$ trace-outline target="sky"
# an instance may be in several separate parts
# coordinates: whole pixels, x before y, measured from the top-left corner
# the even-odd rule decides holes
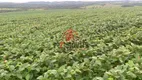
[[[0,0],[0,2],[8,2],[21,3],[27,2],[40,1],[51,1],[49,2],[58,1],[103,1],[101,0]],[[116,1],[114,0],[102,0],[105,1]],[[135,1],[137,0],[133,0]]]
[[[26,2],[39,1],[51,1],[49,2],[58,1],[102,1],[100,0],[0,0],[0,2],[12,2],[21,3]],[[108,0],[106,0],[106,1],[107,1]]]

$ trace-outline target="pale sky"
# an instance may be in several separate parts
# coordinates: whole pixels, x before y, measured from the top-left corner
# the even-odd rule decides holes
[[[0,2],[14,2],[19,3],[26,2],[39,1],[48,1],[52,2],[53,1],[101,1],[99,0],[0,0]]]
[[[10,2],[21,3],[26,2],[39,1],[51,1],[49,2],[58,1],[103,1],[101,0],[0,0],[0,2]],[[105,1],[109,1],[107,0],[102,0]]]
[[[53,2],[53,1],[115,1],[115,0],[0,0],[0,2],[15,2],[15,3],[23,3],[23,2],[33,2],[33,1],[50,1],[50,2]],[[133,1],[137,1],[137,0],[133,0]],[[118,1],[116,0],[116,1]]]

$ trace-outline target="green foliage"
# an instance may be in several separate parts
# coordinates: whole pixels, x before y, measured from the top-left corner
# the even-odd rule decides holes
[[[141,17],[141,13],[142,7],[134,7],[132,8],[111,8],[87,10],[60,10],[54,11],[56,10],[42,11],[29,11],[0,14],[0,80],[142,80],[142,57],[141,59],[142,53],[142,21]],[[86,49],[75,48],[74,50],[68,50],[64,51],[59,47],[59,43],[62,38],[62,33],[66,30],[71,26],[74,30],[78,32],[81,40],[86,40],[87,45]]]

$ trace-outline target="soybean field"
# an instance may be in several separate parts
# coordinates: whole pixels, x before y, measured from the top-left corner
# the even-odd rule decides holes
[[[22,11],[16,12],[0,13],[0,80],[142,80],[142,7],[136,7],[128,7],[124,8],[120,7],[108,8],[84,9],[72,9],[34,10]],[[65,40],[64,33],[69,29],[73,30],[76,33],[71,36],[76,38],[70,41]]]

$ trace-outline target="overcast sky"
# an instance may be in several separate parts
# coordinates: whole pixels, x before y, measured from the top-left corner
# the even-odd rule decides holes
[[[10,2],[21,3],[26,2],[39,1],[51,1],[49,2],[58,1],[103,1],[101,0],[0,0],[0,2]],[[105,1],[116,1],[114,0],[102,0]],[[137,1],[135,0],[134,0],[132,1]]]
[[[39,1],[51,1],[49,2],[58,1],[102,1],[100,0],[0,0],[0,2],[19,2],[17,3],[22,2],[26,2]]]

